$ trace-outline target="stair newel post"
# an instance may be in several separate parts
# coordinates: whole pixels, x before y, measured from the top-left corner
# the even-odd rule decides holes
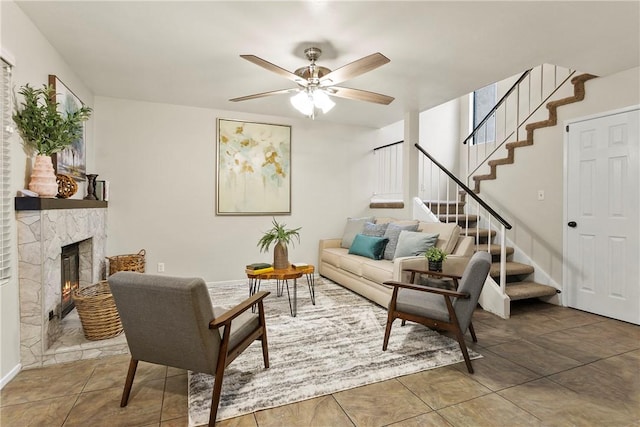
[[[503,294],[506,294],[506,234],[506,229],[503,223],[501,226],[500,241],[501,252],[500,255],[500,281],[499,285]]]

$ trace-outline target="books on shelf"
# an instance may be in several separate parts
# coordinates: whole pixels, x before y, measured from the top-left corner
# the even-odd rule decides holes
[[[274,271],[274,268],[271,266],[268,267],[260,269],[255,269],[251,270],[251,274],[261,274],[268,273]]]
[[[272,265],[268,263],[253,263],[246,266],[247,271],[248,270],[256,270],[268,268],[273,266]]]
[[[295,268],[305,268],[309,266],[309,264],[302,262],[296,262],[291,265]]]

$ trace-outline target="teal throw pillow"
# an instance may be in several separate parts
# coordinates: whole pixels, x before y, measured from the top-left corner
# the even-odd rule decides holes
[[[354,239],[347,253],[362,256],[376,260],[381,260],[388,241],[388,239],[383,237],[369,236],[362,234],[357,234]]]
[[[401,230],[413,231],[417,231],[418,227],[418,223],[414,224],[401,225],[393,223],[390,223],[384,235],[389,241],[384,251],[383,258],[389,260],[393,260],[395,253],[398,240]]]
[[[399,235],[394,258],[410,256],[418,256],[423,255],[428,249],[436,244],[439,234],[432,234],[421,232],[415,232],[402,230]]]
[[[366,222],[363,229],[362,234],[366,235],[371,236],[383,237],[389,224],[389,223],[378,224],[370,222]]]

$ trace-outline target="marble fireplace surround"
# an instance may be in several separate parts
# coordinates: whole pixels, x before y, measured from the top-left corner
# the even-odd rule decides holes
[[[16,198],[16,213],[18,228],[18,274],[19,278],[21,363],[23,368],[31,368],[71,361],[127,352],[126,340],[123,335],[107,340],[89,341],[84,338],[76,309],[60,321],[61,247],[76,243],[80,243],[80,287],[90,286],[105,277],[107,206],[106,202],[49,199],[23,200]],[[50,318],[50,311],[55,315]]]

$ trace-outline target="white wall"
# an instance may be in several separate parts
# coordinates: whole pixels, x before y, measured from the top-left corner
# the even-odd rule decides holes
[[[455,175],[460,177],[459,168],[459,155],[462,139],[467,136],[459,134],[460,99],[455,99],[424,112],[420,113],[420,145],[441,164]],[[446,199],[447,179],[440,179],[438,190],[438,179],[423,179],[420,185],[431,186],[431,194],[440,195],[440,199]],[[455,185],[450,185],[449,190],[449,200],[456,200]],[[432,200],[437,197],[428,197]]]
[[[3,1],[0,4],[1,25],[0,23],[2,48],[12,54],[16,62],[13,72],[13,83],[16,89],[27,83],[37,87],[47,83],[49,73],[57,76],[87,105],[92,106],[94,97],[33,24],[12,1]],[[0,385],[16,373],[20,363],[19,344],[19,302],[17,276],[17,246],[15,238],[15,224],[12,235],[13,249],[11,254],[13,261],[13,276],[7,285],[0,287]],[[12,193],[27,186],[31,165],[31,160],[22,149],[21,140],[15,133],[11,138],[12,178],[11,187]],[[87,165],[89,171],[93,167],[92,121],[88,121],[87,131]],[[77,197],[81,198],[84,194],[84,186],[81,186]]]
[[[157,262],[165,263],[165,274],[202,276],[207,282],[244,278],[244,265],[252,262],[272,260],[272,253],[262,255],[256,246],[262,232],[270,228],[272,216],[215,216],[216,175],[216,118],[227,118],[288,125],[292,125],[292,214],[276,218],[290,227],[302,227],[300,243],[289,249],[290,260],[316,263],[318,239],[341,236],[346,217],[359,214],[368,203],[369,191],[359,183],[368,181],[368,164],[363,158],[373,142],[375,132],[367,128],[332,125],[303,118],[296,120],[267,116],[246,115],[232,112],[100,97],[95,97],[96,173],[111,183],[108,216],[108,254],[112,255],[136,252],[143,247],[147,252],[147,273],[157,273]]]
[[[490,202],[494,202],[499,210],[514,226],[507,236],[558,283],[562,285],[563,216],[564,199],[563,188],[564,153],[563,154],[564,121],[573,118],[585,116],[616,109],[640,103],[640,69],[636,68],[613,75],[586,81],[586,95],[584,101],[563,106],[558,109],[558,126],[536,130],[534,134],[534,143],[531,147],[517,148],[514,165],[499,166],[497,171],[498,179],[482,182],[480,196]],[[541,201],[537,200],[537,190],[545,191],[545,199]]]

